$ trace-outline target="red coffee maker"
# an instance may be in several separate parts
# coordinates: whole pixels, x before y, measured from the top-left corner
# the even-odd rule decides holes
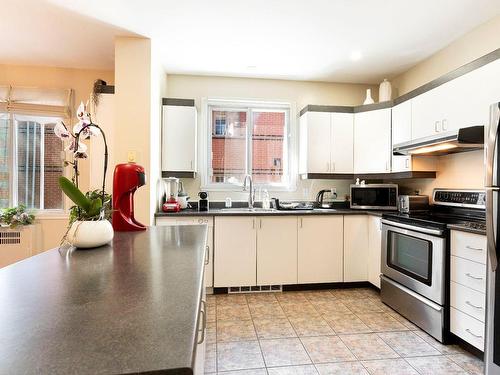
[[[114,171],[113,186],[113,207],[112,224],[115,231],[136,231],[145,230],[146,226],[135,220],[134,215],[134,206],[133,195],[138,188],[146,184],[146,177],[144,168],[134,163],[117,164]]]

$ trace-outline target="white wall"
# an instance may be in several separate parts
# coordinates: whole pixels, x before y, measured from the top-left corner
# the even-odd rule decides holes
[[[296,115],[306,104],[331,105],[359,105],[364,101],[366,88],[372,88],[372,92],[376,93],[378,89],[374,85],[294,81],[243,78],[179,75],[168,75],[167,97],[193,99],[197,108],[199,130],[203,126],[208,126],[207,122],[202,118],[202,98],[246,99],[290,102]],[[314,199],[318,190],[335,186],[341,199],[349,190],[350,180],[299,180],[295,192],[272,192],[271,196],[283,199]],[[241,192],[209,192],[210,200],[223,200],[227,197],[243,201],[248,198],[248,194]],[[197,195],[200,189],[200,178],[192,179],[183,179],[184,185],[192,199],[197,201]],[[204,155],[201,151],[202,139],[198,141],[199,155]],[[294,123],[298,121],[295,117]]]

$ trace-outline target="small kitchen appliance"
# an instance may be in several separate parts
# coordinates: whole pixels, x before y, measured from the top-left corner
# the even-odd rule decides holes
[[[367,210],[371,209],[378,210],[397,210],[398,185],[394,184],[360,184],[350,184],[350,209],[360,209]]]
[[[179,179],[174,177],[164,178],[165,190],[165,202],[162,207],[163,212],[180,212],[181,207],[178,201],[179,183]]]
[[[134,163],[125,163],[116,165],[113,178],[113,194],[112,198],[113,202],[112,224],[115,231],[136,231],[145,230],[146,226],[135,220],[134,213],[134,201],[133,197],[136,190],[140,187],[146,184],[146,178],[145,171],[143,167]]]
[[[319,191],[316,197],[316,206],[319,208],[333,208],[334,202],[337,197],[336,191],[332,188],[333,189],[329,189],[321,190]]]
[[[181,211],[182,210],[191,207],[188,201],[190,198],[186,192],[185,192],[182,181],[179,181],[179,190],[177,200],[180,206]]]
[[[407,213],[421,211],[427,211],[429,208],[429,197],[426,195],[398,195],[398,209],[400,213]]]
[[[200,191],[198,195],[200,199],[199,198],[198,206],[198,210],[201,211],[207,211],[209,210],[209,206],[208,193],[203,191]]]
[[[427,211],[403,213],[383,213],[382,218],[382,232],[381,295],[382,301],[397,311],[436,339],[442,342],[446,342],[449,303],[446,291],[450,282],[449,275],[450,263],[449,246],[450,228],[466,230],[484,230],[486,226],[485,219],[485,192],[480,190],[446,189],[434,189],[432,203]]]

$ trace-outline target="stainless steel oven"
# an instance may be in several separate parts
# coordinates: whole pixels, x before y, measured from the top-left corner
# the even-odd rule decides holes
[[[445,309],[446,251],[446,234],[444,230],[394,221],[387,219],[382,219],[382,256],[381,297],[383,301],[438,340],[443,342],[445,331]]]
[[[353,209],[360,209],[393,210],[397,210],[398,196],[398,185],[394,184],[352,184],[350,187],[350,207]]]

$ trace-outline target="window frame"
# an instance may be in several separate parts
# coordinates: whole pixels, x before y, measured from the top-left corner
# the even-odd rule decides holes
[[[281,112],[285,113],[285,128],[283,142],[284,150],[282,163],[284,176],[286,176],[287,181],[281,184],[269,183],[265,184],[259,183],[253,183],[257,189],[266,189],[269,191],[296,191],[296,161],[293,156],[295,148],[295,138],[294,136],[296,129],[294,108],[291,103],[278,101],[262,101],[239,99],[213,99],[203,98],[202,102],[202,111],[203,125],[201,130],[203,143],[203,152],[199,153],[200,157],[199,164],[201,167],[200,173],[201,177],[201,189],[208,191],[217,191],[240,192],[243,187],[243,183],[230,183],[226,182],[222,183],[211,182],[212,170],[212,112],[230,110],[246,112],[247,116],[246,137],[246,159],[245,161],[246,171],[251,173],[252,151],[253,112]]]
[[[0,111],[0,117],[7,117],[8,125],[8,138],[9,156],[10,156],[8,165],[9,177],[9,200],[8,207],[15,207],[19,206],[18,187],[18,121],[25,121],[40,123],[40,151],[38,157],[40,157],[40,190],[39,195],[40,207],[36,208],[27,208],[38,216],[62,217],[67,213],[66,208],[67,207],[66,200],[61,191],[62,208],[58,209],[48,209],[44,208],[45,162],[45,130],[46,124],[55,123],[59,121],[66,121],[67,118],[60,117],[53,114],[40,114],[25,113],[18,111]],[[61,159],[62,175],[66,176],[66,169],[63,165],[63,161]],[[42,118],[47,120],[42,122],[36,121]],[[61,152],[65,152],[63,147]],[[19,119],[15,118],[19,115]]]

